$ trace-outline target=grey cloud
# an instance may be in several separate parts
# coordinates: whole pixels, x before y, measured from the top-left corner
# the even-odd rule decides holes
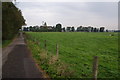
[[[27,21],[28,25],[36,25],[36,24],[40,25],[43,19],[44,20],[49,23],[47,24],[54,25],[59,22],[60,22],[64,25],[62,26],[76,26],[76,27],[80,25],[86,25],[101,26],[107,26],[107,28],[112,29],[117,29],[117,3],[111,2],[103,2],[105,3],[99,2],[86,2],[88,3],[80,2],[48,2],[42,2],[38,3],[32,2],[25,2],[21,3],[17,3],[19,4],[17,5],[22,11]]]

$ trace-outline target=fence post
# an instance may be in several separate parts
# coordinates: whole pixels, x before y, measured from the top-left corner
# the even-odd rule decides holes
[[[40,45],[40,41],[38,41],[39,46]]]
[[[45,47],[47,47],[46,43],[46,39],[45,41],[45,44],[44,45],[46,51],[48,49]]]
[[[98,67],[98,56],[94,56],[93,65],[93,80],[97,80]]]
[[[56,46],[56,53],[58,59],[59,51],[59,47],[57,43]]]

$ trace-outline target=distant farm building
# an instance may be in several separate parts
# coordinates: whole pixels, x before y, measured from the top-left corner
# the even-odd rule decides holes
[[[52,26],[47,26],[47,23],[45,21],[42,25],[41,27],[40,25],[40,29],[52,29]]]

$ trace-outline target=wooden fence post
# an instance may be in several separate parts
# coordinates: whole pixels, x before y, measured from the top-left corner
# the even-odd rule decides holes
[[[44,44],[45,50],[47,50],[46,46],[47,48],[46,39]]]
[[[97,80],[98,67],[98,56],[94,56],[93,65],[93,80]]]
[[[59,51],[59,47],[57,43],[56,46],[56,53],[58,59]]]
[[[40,41],[38,41],[38,45],[40,45]]]

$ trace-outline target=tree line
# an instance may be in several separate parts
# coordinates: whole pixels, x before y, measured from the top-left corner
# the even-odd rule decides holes
[[[38,27],[40,26],[35,26],[25,27],[24,26],[23,31],[27,31],[40,32],[104,32],[105,27],[95,28],[90,26],[86,27],[81,26],[76,28],[76,30],[74,26],[70,27],[65,27],[67,28],[63,27],[62,29],[62,24],[58,23],[58,24],[55,25],[57,26],[42,26]],[[107,33],[107,30],[106,31]]]
[[[57,26],[39,26],[41,27],[37,26],[33,26],[25,27],[24,26],[23,31],[27,31],[38,32],[62,32],[62,25],[58,23],[58,24],[55,25]]]
[[[25,25],[25,20],[23,16],[22,15],[21,10],[20,10],[11,2],[3,2],[2,5],[2,40],[8,40],[13,38],[18,32],[20,28],[24,25]]]

